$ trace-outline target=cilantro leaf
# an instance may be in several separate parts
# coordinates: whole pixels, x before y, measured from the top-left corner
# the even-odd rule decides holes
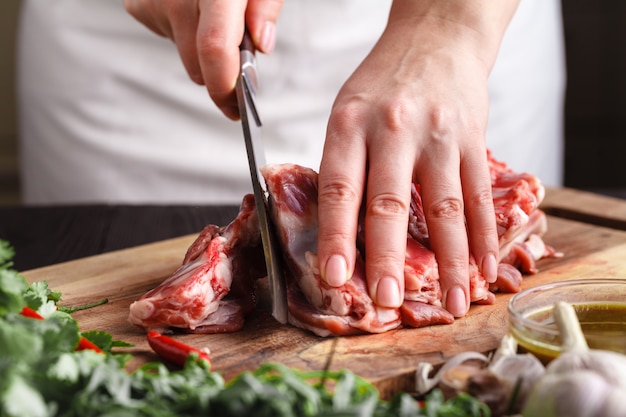
[[[33,282],[24,293],[24,297],[27,305],[38,312],[44,317],[48,317],[57,310],[56,303],[57,299],[60,299],[60,293],[51,291],[46,281]]]
[[[0,269],[8,269],[13,266],[12,260],[15,254],[14,248],[10,245],[8,241],[0,239]]]
[[[8,269],[0,269],[0,317],[10,312],[19,312],[25,304],[24,293],[27,289],[28,285],[24,278],[19,275],[16,271]]]

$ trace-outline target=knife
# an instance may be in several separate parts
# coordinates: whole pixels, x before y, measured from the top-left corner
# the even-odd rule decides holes
[[[278,250],[276,234],[272,226],[267,188],[264,178],[260,172],[260,168],[266,165],[264,147],[261,134],[261,122],[255,100],[257,88],[257,78],[255,48],[246,28],[240,48],[240,56],[241,66],[236,85],[236,94],[247,153],[254,195],[260,226],[261,235],[268,276],[272,306],[272,315],[279,323],[286,324],[288,315],[285,281],[284,280],[281,255]]]

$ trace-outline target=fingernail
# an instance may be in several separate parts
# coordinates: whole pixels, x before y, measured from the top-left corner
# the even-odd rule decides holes
[[[276,37],[275,34],[275,24],[272,22],[265,22],[261,35],[260,42],[260,46],[263,52],[267,54],[271,53],[274,49]]]
[[[376,300],[376,304],[382,307],[387,307],[392,308],[399,307],[402,303],[399,286],[397,281],[393,278],[389,277],[383,277],[379,282],[377,287]]]
[[[332,286],[337,287],[342,285],[346,283],[347,277],[347,264],[344,257],[339,255],[332,255],[328,260],[326,266],[325,275],[325,279],[328,284]]]
[[[456,286],[449,289],[446,295],[445,300],[445,308],[455,317],[460,317],[464,316],[467,312],[468,308],[466,301],[465,293],[461,287]]]
[[[483,259],[481,271],[483,275],[488,283],[494,283],[497,279],[497,267],[498,267],[496,259],[494,255],[490,253],[486,255]]]

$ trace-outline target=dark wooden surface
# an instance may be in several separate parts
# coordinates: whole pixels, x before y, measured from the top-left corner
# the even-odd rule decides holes
[[[80,206],[29,207],[0,207],[0,238],[9,241],[16,250],[14,265],[15,269],[23,271],[149,243],[198,232],[207,224],[225,225],[237,215],[238,206],[174,206],[94,205]]]

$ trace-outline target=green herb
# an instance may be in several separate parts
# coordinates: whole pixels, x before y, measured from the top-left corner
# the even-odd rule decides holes
[[[71,306],[57,305],[58,309],[58,310],[63,311],[69,314],[71,314],[77,311],[79,311],[89,309],[108,303],[108,299],[104,297],[104,299],[93,302],[88,303],[81,305],[75,306]]]
[[[264,364],[252,372],[245,372],[226,384],[219,372],[211,372],[209,363],[191,354],[182,369],[171,371],[159,362],[148,363],[132,374],[123,369],[131,355],[111,352],[116,348],[132,345],[113,339],[109,333],[98,331],[80,332],[77,322],[68,313],[57,306],[62,294],[50,290],[45,282],[29,284],[12,267],[13,248],[0,239],[0,417],[71,417],[108,416],[112,417],[263,416],[337,416],[382,417],[386,416],[469,417],[489,417],[489,409],[475,398],[465,394],[444,402],[440,391],[433,391],[426,399],[425,406],[421,408],[410,395],[401,392],[391,401],[381,400],[375,386],[350,371],[298,371],[279,364]],[[91,350],[74,351],[81,337],[86,338],[102,349],[105,355]],[[46,319],[35,319],[19,314],[25,305],[37,312]]]

